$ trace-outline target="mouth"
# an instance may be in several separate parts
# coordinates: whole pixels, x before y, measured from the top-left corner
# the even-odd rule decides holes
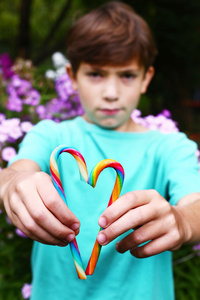
[[[98,110],[103,114],[108,116],[112,116],[117,114],[122,110],[118,108],[112,109],[103,108]]]

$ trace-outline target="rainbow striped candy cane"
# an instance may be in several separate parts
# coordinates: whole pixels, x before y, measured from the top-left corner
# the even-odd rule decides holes
[[[88,180],[88,176],[86,164],[84,159],[80,152],[74,148],[67,147],[63,145],[56,147],[55,149],[52,153],[50,159],[50,169],[53,182],[56,189],[63,200],[67,203],[66,198],[63,187],[61,181],[58,168],[57,162],[60,154],[64,152],[70,153],[76,160],[79,168],[81,179],[82,180],[87,182]],[[79,278],[82,279],[86,279],[86,275],[83,266],[82,260],[76,239],[74,239],[74,241],[70,243],[70,247],[72,255],[77,272]]]
[[[114,186],[109,202],[107,207],[109,206],[118,199],[121,191],[124,179],[124,170],[120,163],[114,160],[110,159],[107,159],[100,161],[93,169],[90,174],[88,182],[92,187],[95,187],[99,174],[106,168],[110,167],[115,169],[117,174],[116,180]],[[101,248],[102,247],[98,242],[96,239],[92,252],[92,253],[87,266],[86,271],[86,275],[92,275],[94,271],[100,254]],[[100,231],[104,228],[101,228],[101,226],[99,231]]]
[[[76,149],[62,145],[54,149],[51,155],[50,160],[50,170],[54,185],[62,199],[66,202],[66,198],[61,181],[58,168],[57,161],[60,154],[64,152],[70,153],[76,160],[78,165],[81,179],[89,184],[93,187],[95,187],[99,175],[106,167],[113,167],[116,171],[117,175],[114,187],[109,201],[108,206],[118,199],[123,184],[124,178],[124,172],[123,168],[120,163],[114,160],[110,159],[106,159],[99,162],[93,169],[89,177],[88,178],[88,174],[86,164],[84,159],[80,152]],[[74,241],[70,243],[70,247],[72,255],[77,272],[79,279],[87,279],[86,275],[92,275],[95,269],[100,254],[101,248],[101,244],[100,246],[96,239],[93,250],[86,269],[86,273],[84,270],[82,261],[79,249],[77,243],[75,238]],[[100,227],[100,232],[102,229]]]

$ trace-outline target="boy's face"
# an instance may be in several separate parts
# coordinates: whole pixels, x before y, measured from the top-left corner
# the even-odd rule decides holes
[[[153,77],[154,71],[153,67],[150,67],[145,74],[144,67],[139,66],[136,60],[132,60],[129,64],[122,66],[96,66],[85,63],[81,63],[75,76],[69,66],[68,72],[72,80],[75,91],[78,90],[81,102],[85,112],[84,117],[86,121],[93,123],[107,129],[113,129],[119,131],[139,131],[138,127],[132,120],[130,116],[133,110],[137,107],[141,94],[146,92],[148,85]]]

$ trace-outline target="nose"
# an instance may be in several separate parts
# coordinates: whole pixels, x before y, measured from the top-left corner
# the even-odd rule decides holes
[[[119,88],[117,80],[114,78],[107,78],[104,83],[103,88],[102,96],[104,100],[109,101],[114,101],[118,100],[119,96]]]

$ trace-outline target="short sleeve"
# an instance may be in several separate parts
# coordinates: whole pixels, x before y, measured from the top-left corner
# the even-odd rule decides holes
[[[198,160],[195,154],[197,149],[196,143],[188,139],[185,134],[181,133],[176,133],[171,135],[170,140],[165,150],[166,154],[165,156],[166,160],[165,162],[168,186],[169,200],[172,205],[175,205],[183,197],[191,193],[200,192],[200,176]]]
[[[52,150],[56,147],[57,125],[56,123],[50,120],[43,120],[33,127],[31,131],[27,133],[23,140],[20,144],[18,153],[9,163],[9,165],[18,160],[23,159],[29,159],[35,161],[40,167],[43,172],[48,172],[49,168],[49,160]]]

